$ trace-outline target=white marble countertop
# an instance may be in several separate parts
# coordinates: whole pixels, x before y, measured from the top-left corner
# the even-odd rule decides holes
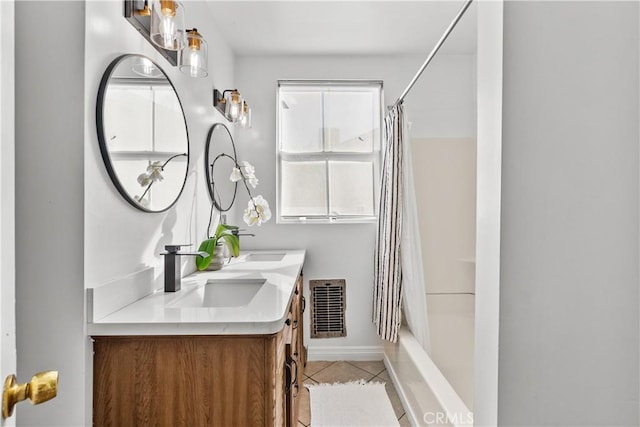
[[[182,278],[182,289],[174,293],[166,293],[160,289],[98,320],[94,319],[87,324],[88,335],[95,336],[120,335],[220,335],[243,334],[268,334],[275,333],[282,329],[298,275],[301,272],[305,256],[305,250],[244,251],[238,258],[232,259],[222,270],[197,272]],[[209,306],[215,303],[211,285],[212,281],[218,284],[228,282],[225,288],[221,288],[226,298],[235,296],[229,294],[240,288],[236,284],[242,282],[262,285],[248,303],[232,303],[227,306]],[[281,260],[251,260],[252,254],[284,254]]]

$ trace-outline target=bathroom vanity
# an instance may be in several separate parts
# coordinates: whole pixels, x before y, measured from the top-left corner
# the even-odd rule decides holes
[[[195,273],[183,279],[181,291],[175,293],[155,292],[100,319],[93,319],[88,328],[94,342],[93,425],[222,426],[296,426],[298,399],[306,357],[302,328],[304,305],[302,271],[304,251],[244,253],[220,271]]]

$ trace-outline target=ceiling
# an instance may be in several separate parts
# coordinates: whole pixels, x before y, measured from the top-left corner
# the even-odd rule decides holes
[[[286,1],[231,1],[207,0],[215,23],[237,55],[273,55],[351,55],[428,54],[463,5],[463,0],[381,1],[332,0],[314,1],[308,0]],[[476,6],[472,4],[442,47],[444,53],[472,53],[476,51]]]

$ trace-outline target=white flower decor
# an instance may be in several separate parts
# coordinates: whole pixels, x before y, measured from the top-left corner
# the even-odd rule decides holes
[[[246,161],[242,161],[239,165],[233,168],[229,179],[233,182],[236,182],[244,179],[244,181],[248,182],[254,188],[256,188],[259,182],[258,178],[255,175],[255,169],[253,165]]]
[[[230,176],[230,181],[235,182],[239,181],[244,178],[239,168],[235,167],[234,167]]]
[[[229,179],[233,182],[242,181],[249,195],[248,207],[245,209],[243,219],[248,226],[259,225],[267,221],[271,218],[271,212],[267,201],[260,195],[253,197],[249,188],[249,185],[255,189],[259,183],[258,179],[255,175],[255,167],[246,161],[242,161],[233,168]]]
[[[271,212],[268,203],[262,196],[262,194],[248,200],[248,205],[247,209],[245,209],[243,218],[246,224],[250,226],[256,225],[260,226],[264,222],[268,221],[271,217]]]
[[[145,197],[154,183],[162,181],[164,177],[162,174],[166,165],[174,159],[178,157],[186,157],[187,153],[180,153],[182,154],[177,154],[170,157],[164,162],[159,161],[149,162],[145,172],[141,174],[137,177],[137,181],[145,190],[141,196],[135,195],[133,199],[145,208],[149,208],[150,200]]]
[[[160,181],[164,180],[161,172],[163,171],[163,166],[160,161],[156,161],[150,163],[147,167],[146,172],[142,173],[137,177],[137,181],[141,186],[145,187],[149,185],[154,182]]]
[[[155,161],[150,164],[147,168],[147,172],[149,175],[152,182],[158,181],[162,181],[163,177],[161,173],[163,171],[164,165],[161,165],[159,161]]]
[[[241,164],[242,164],[242,168],[246,177],[249,178],[255,177],[255,169],[250,163],[246,161],[242,161]]]
[[[254,176],[247,180],[251,186],[255,189],[257,186],[259,182],[258,178]]]

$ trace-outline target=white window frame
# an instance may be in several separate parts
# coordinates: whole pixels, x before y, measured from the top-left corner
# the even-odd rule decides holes
[[[380,172],[382,155],[384,88],[382,80],[278,80],[276,99],[276,111],[277,115],[276,158],[277,183],[276,188],[277,201],[276,206],[278,224],[308,224],[363,223],[375,223],[377,219],[379,204]],[[373,142],[373,153],[332,152],[324,151],[320,153],[283,153],[281,149],[281,86],[319,86],[336,87],[343,86],[347,87],[362,86],[379,87],[379,103],[380,107],[379,124],[377,135]],[[361,160],[373,161],[373,181],[372,185],[374,210],[373,215],[333,215],[329,212],[325,215],[310,215],[304,216],[300,215],[282,216],[281,199],[281,191],[282,184],[281,175],[281,162],[286,159],[304,161],[323,161],[338,160],[342,161]],[[327,207],[330,199],[329,187],[327,187]]]

